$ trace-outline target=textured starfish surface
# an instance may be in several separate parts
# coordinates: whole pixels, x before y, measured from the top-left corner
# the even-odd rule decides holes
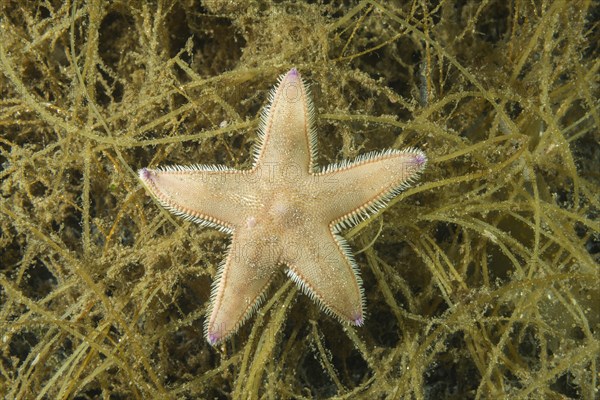
[[[281,76],[271,94],[270,103],[264,110],[252,168],[248,170],[236,170],[221,166],[201,165],[164,167],[157,169],[141,169],[138,176],[151,194],[169,211],[205,226],[215,227],[232,235],[227,255],[220,266],[213,284],[210,303],[210,314],[205,324],[205,337],[213,345],[233,334],[260,304],[270,283],[282,267],[288,276],[329,314],[344,322],[359,326],[364,322],[364,301],[362,283],[358,269],[345,239],[340,236],[340,231],[368,218],[381,209],[424,170],[427,159],[423,152],[415,149],[386,150],[365,154],[352,161],[346,161],[319,169],[315,166],[316,150],[316,133],[313,129],[313,109],[308,90],[296,68]]]

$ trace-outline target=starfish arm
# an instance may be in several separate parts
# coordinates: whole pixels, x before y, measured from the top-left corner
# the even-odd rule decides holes
[[[265,292],[275,275],[276,270],[277,244],[270,241],[269,237],[262,234],[258,234],[251,229],[241,229],[234,232],[226,260],[220,266],[212,287],[211,296],[210,315],[205,324],[205,336],[208,342],[213,345],[225,339],[236,332],[239,328],[253,313],[263,300]]]
[[[278,84],[273,90],[270,95],[269,105],[263,110],[259,132],[259,141],[254,153],[254,163],[264,168],[275,168],[277,173],[281,175],[292,173],[299,169],[303,172],[312,171],[314,157],[316,150],[316,135],[313,129],[314,113],[307,87],[304,83],[298,71],[294,68],[287,73],[281,76]]]
[[[317,198],[330,198],[330,202],[322,202],[325,206],[320,212],[332,222],[336,232],[341,228],[353,225],[375,213],[386,206],[389,201],[416,179],[426,166],[427,158],[422,151],[414,149],[392,150],[369,153],[359,157],[355,161],[332,165],[316,176]]]
[[[363,324],[365,303],[359,270],[345,239],[333,232],[330,227],[325,226],[321,228],[298,233],[295,238],[288,239],[283,261],[288,267],[287,274],[299,287],[306,294],[320,305],[325,312],[344,322],[359,326]]]
[[[140,180],[152,195],[167,209],[173,213],[206,226],[215,227],[226,232],[231,232],[234,227],[242,223],[240,210],[242,207],[245,189],[243,182],[245,173],[219,166],[174,166],[154,170],[145,168],[139,171]]]

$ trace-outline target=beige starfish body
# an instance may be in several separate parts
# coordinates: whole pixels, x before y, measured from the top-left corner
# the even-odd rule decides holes
[[[205,226],[215,227],[233,236],[225,261],[220,265],[212,287],[210,313],[205,325],[205,335],[211,344],[217,343],[236,331],[260,304],[270,283],[283,264],[287,270],[287,275],[328,313],[345,322],[361,326],[364,320],[364,296],[359,272],[346,241],[339,234],[340,230],[356,224],[379,210],[425,168],[426,160],[425,154],[416,149],[388,150],[366,154],[351,162],[347,161],[317,171],[314,162],[316,154],[316,135],[313,129],[313,109],[307,89],[296,68],[281,77],[271,96],[269,105],[264,111],[252,169],[240,171],[220,166],[199,165],[166,167],[153,170],[145,168],[139,171],[140,179],[155,198],[169,211]]]

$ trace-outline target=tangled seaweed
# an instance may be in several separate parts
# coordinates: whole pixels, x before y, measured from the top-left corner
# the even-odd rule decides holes
[[[141,1],[46,1],[2,2],[0,16],[0,396],[7,399],[326,398],[598,398],[600,350],[599,224],[600,121],[598,100],[600,7],[592,1],[371,1],[319,2]],[[154,205],[141,186],[134,171],[143,166],[198,163],[248,168],[259,112],[276,77],[295,65],[313,86],[321,165],[354,157],[372,149],[423,147],[431,161],[419,185],[404,192],[387,211],[347,232],[363,276],[368,314],[364,328],[343,327],[322,312],[282,276],[257,314],[230,341],[214,349],[201,337],[211,285],[228,240],[224,234],[176,218]]]

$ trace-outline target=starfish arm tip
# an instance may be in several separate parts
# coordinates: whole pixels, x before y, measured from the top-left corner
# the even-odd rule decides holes
[[[147,181],[151,179],[152,172],[148,169],[144,167],[138,171],[139,178],[143,181]]]
[[[208,343],[212,346],[215,346],[222,338],[216,333],[208,333],[207,338]]]
[[[427,162],[427,158],[425,154],[421,152],[418,152],[415,157],[415,161],[417,165],[422,166],[424,166]]]
[[[352,317],[351,321],[352,325],[361,327],[364,323],[364,318],[362,314],[363,313],[361,313]]]

